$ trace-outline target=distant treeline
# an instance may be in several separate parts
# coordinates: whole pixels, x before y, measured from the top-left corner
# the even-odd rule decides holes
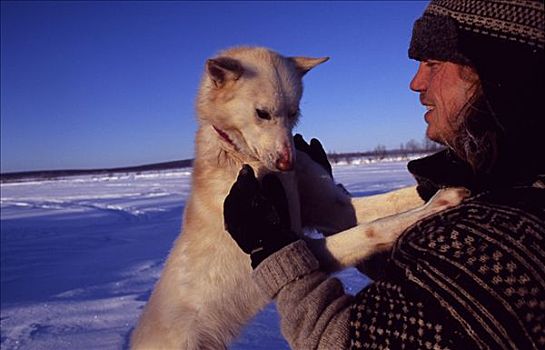
[[[192,166],[193,159],[188,159],[176,161],[166,162],[144,165],[129,167],[94,169],[64,170],[54,170],[36,171],[20,172],[4,173],[0,174],[0,182],[12,182],[29,179],[43,180],[63,177],[83,175],[106,175],[116,173],[134,173],[148,171],[153,171],[173,169],[188,167]]]
[[[13,182],[31,179],[42,180],[53,179],[63,177],[83,175],[106,175],[116,173],[135,173],[147,171],[156,171],[191,167],[193,163],[193,159],[181,160],[129,167],[94,169],[66,170],[51,170],[20,172],[4,173],[0,174],[0,182]],[[336,152],[328,153],[328,157],[331,163],[350,162],[356,159],[362,159],[379,160],[396,157],[403,158],[407,158],[414,155],[429,153],[439,150],[442,146],[426,139],[420,143],[414,139],[400,145],[397,149],[388,149],[383,145],[377,145],[374,150],[363,152],[337,153]]]
[[[370,151],[362,152],[339,153],[333,152],[328,154],[329,162],[336,163],[346,162],[349,163],[353,160],[359,159],[380,160],[387,158],[399,158],[406,159],[415,155],[433,153],[445,147],[426,138],[421,143],[413,139],[405,143],[401,143],[398,148],[389,149],[385,146],[380,144],[376,146],[374,150]]]

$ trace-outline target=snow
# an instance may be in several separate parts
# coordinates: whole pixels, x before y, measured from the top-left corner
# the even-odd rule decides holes
[[[127,349],[130,334],[161,270],[163,264],[171,246],[181,229],[181,217],[190,189],[191,168],[170,171],[70,177],[44,181],[35,180],[1,185],[1,268],[1,349]],[[414,180],[406,170],[405,160],[379,163],[335,165],[334,172],[337,182],[343,183],[350,192],[358,196],[381,193],[413,184]],[[235,350],[258,349],[288,349],[279,331],[278,317],[273,303],[256,316],[230,348]],[[348,292],[355,293],[368,283],[368,279],[352,268],[339,274]]]

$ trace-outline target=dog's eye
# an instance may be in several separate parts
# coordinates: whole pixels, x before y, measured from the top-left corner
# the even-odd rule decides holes
[[[271,118],[270,114],[266,111],[260,109],[256,109],[256,113],[259,118],[266,120],[270,120]]]

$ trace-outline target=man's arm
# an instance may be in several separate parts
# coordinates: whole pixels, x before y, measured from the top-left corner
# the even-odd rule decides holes
[[[325,349],[329,350],[346,349],[350,346],[349,329],[350,306],[354,297],[345,294],[342,284],[337,278],[328,278],[327,274],[319,270],[319,263],[306,246],[305,242],[297,241],[277,252],[266,259],[254,270],[253,275],[254,279],[263,292],[270,298],[275,298],[277,302],[277,308],[281,317],[281,327],[282,333],[292,349]]]

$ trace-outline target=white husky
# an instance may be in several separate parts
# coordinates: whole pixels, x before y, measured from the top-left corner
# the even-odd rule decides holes
[[[407,226],[430,214],[458,203],[463,195],[462,191],[443,191],[427,205],[393,217],[355,226],[359,219],[378,218],[376,206],[382,215],[395,214],[422,204],[413,188],[400,193],[353,201],[336,187],[324,170],[303,153],[297,153],[297,163],[292,137],[292,130],[298,119],[303,75],[328,58],[285,57],[264,48],[248,48],[242,47],[224,51],[216,58],[207,61],[197,100],[199,127],[196,137],[196,152],[193,173],[192,192],[185,209],[182,233],[176,241],[160,278],[133,334],[131,344],[133,349],[224,349],[239,332],[243,325],[269,302],[259,291],[251,279],[250,260],[224,230],[223,203],[243,164],[250,164],[259,178],[271,171],[279,172],[289,199],[293,230],[301,232],[301,216],[305,225],[319,227],[324,230],[334,232],[354,226],[354,228],[328,238],[326,244],[312,245],[316,253],[329,268],[334,269],[359,263],[371,254],[388,247]],[[372,203],[366,211],[366,202]]]

